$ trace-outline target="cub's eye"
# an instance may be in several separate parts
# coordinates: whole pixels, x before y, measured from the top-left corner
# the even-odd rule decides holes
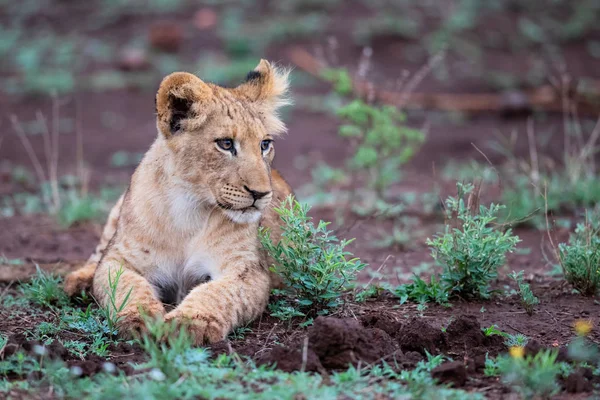
[[[272,144],[272,140],[263,140],[261,143],[261,149],[264,153],[265,152],[270,148]]]
[[[218,146],[222,149],[227,151],[231,151],[234,150],[234,143],[232,139],[217,139],[216,142]]]

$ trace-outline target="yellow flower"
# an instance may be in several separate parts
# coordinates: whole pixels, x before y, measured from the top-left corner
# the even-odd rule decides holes
[[[524,357],[524,347],[520,346],[514,346],[509,348],[509,353],[511,357],[515,358],[519,358],[519,359]]]
[[[576,332],[579,336],[587,336],[591,331],[593,326],[591,321],[589,320],[576,320],[574,324],[574,328]]]

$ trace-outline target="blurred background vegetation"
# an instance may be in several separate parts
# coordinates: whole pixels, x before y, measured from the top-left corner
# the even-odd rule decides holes
[[[600,3],[596,0],[278,0],[204,0],[23,0],[19,2],[0,0],[0,212],[6,217],[49,210],[65,226],[104,215],[154,136],[153,94],[163,76],[177,70],[191,71],[207,81],[234,86],[263,58],[294,67],[292,78],[295,106],[284,115],[292,134],[278,145],[278,165],[304,200],[326,207],[354,201],[351,212],[362,217],[373,215],[395,218],[390,235],[375,241],[385,247],[408,242],[415,223],[413,214],[439,212],[439,196],[446,186],[424,182],[480,179],[492,185],[504,184],[500,193],[508,206],[506,219],[541,227],[546,224],[539,212],[547,203],[554,211],[593,206],[600,198],[595,169],[595,130],[600,101]],[[570,106],[585,98],[584,109]],[[552,188],[544,199],[543,187]],[[344,220],[339,213],[328,217]]]

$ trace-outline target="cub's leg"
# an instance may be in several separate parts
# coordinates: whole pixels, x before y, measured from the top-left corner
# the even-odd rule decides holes
[[[80,293],[84,290],[90,289],[92,285],[92,281],[98,264],[105,250],[116,231],[117,226],[124,195],[122,195],[110,212],[107,222],[104,227],[99,243],[94,252],[87,261],[84,266],[68,274],[65,279],[64,286],[64,290],[70,297]]]
[[[93,293],[101,307],[108,307],[111,313],[116,313],[119,334],[125,337],[135,337],[145,331],[144,316],[153,318],[162,316],[165,312],[163,304],[155,295],[150,283],[121,258],[114,258],[107,255],[97,268],[93,281]]]
[[[195,345],[217,342],[223,340],[230,331],[254,319],[263,312],[267,304],[270,290],[270,277],[267,270],[257,262],[255,265],[242,264],[229,266],[224,276],[204,284],[199,285],[188,294],[177,308],[168,313],[164,319],[168,321],[175,320],[178,324],[187,328],[193,339]]]

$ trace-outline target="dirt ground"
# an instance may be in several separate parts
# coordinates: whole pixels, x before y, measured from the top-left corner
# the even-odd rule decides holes
[[[222,342],[211,347],[215,354],[234,351],[262,363],[273,363],[287,371],[303,370],[324,373],[345,368],[348,364],[361,365],[394,360],[400,368],[413,368],[425,355],[424,351],[447,354],[457,362],[445,364],[433,374],[443,382],[486,394],[491,399],[509,398],[508,390],[496,379],[483,375],[484,355],[494,356],[506,350],[498,336],[485,337],[480,329],[492,325],[510,334],[522,333],[532,339],[526,351],[535,352],[547,347],[563,349],[573,336],[573,321],[589,318],[596,327],[600,324],[599,301],[572,293],[571,288],[549,275],[552,268],[546,232],[520,227],[515,233],[522,239],[517,248],[524,250],[511,255],[493,288],[502,290],[510,283],[505,274],[523,269],[541,303],[531,317],[524,312],[516,296],[483,302],[454,302],[451,308],[431,305],[425,311],[385,296],[359,304],[349,303],[330,317],[317,319],[308,330],[284,323],[266,314],[252,324],[244,339]],[[407,168],[398,191],[425,193],[441,187],[440,198],[452,193],[454,184],[441,176],[441,170],[448,161],[463,162],[473,159],[499,165],[505,158],[489,149],[490,142],[517,131],[516,156],[529,155],[525,132],[528,119],[533,118],[537,132],[559,132],[563,122],[559,113],[539,113],[511,116],[491,112],[460,115],[458,121],[434,110],[408,112],[408,125],[427,128],[427,141]],[[144,152],[156,137],[153,90],[121,89],[101,92],[81,91],[64,98],[60,116],[76,119],[82,128],[84,162],[91,172],[92,191],[104,185],[126,185],[135,166],[115,167],[109,162],[115,151]],[[23,260],[23,265],[0,265],[0,289],[12,294],[17,280],[26,280],[35,270],[35,264],[63,274],[76,267],[91,254],[101,233],[101,223],[88,222],[63,229],[51,215],[18,215],[0,219],[0,257]],[[275,166],[295,189],[310,183],[310,172],[297,161],[303,156],[311,166],[320,159],[339,167],[350,150],[337,134],[338,121],[330,115],[294,106],[286,117],[289,133],[277,142]],[[371,281],[370,272],[378,271],[389,283],[406,282],[418,265],[433,262],[424,240],[439,229],[442,219],[420,219],[421,228],[427,233],[406,248],[374,248],[371,243],[383,226],[381,221],[347,214],[343,224],[333,226],[342,236],[355,239],[350,249],[369,266],[359,279],[364,283]],[[47,96],[13,96],[0,92],[1,163],[12,166],[31,166],[30,157],[11,127],[10,116],[33,120],[36,112],[51,113],[53,100]],[[370,80],[382,86],[390,85],[406,70],[414,72],[420,66],[407,58],[409,40],[383,37],[374,43]],[[351,42],[346,22],[358,19],[364,10],[345,4],[332,11],[329,33],[337,38],[336,63],[355,71],[363,48]],[[488,92],[494,89],[468,73],[472,65],[451,54],[446,62],[456,78],[443,83],[429,76],[417,88],[424,93],[467,93]],[[80,366],[86,376],[94,375],[107,360],[129,373],[134,373],[129,363],[145,359],[139,347],[124,344],[111,350],[110,360],[95,356],[80,360],[56,342],[48,350],[71,366]],[[32,352],[34,343],[25,339],[24,332],[53,317],[32,318],[26,315],[11,315],[10,309],[0,309],[0,331],[9,338],[4,356],[20,348]],[[577,41],[562,47],[567,70],[573,78],[600,79],[600,62],[589,55]],[[537,50],[518,52],[498,50],[484,52],[483,68],[493,67],[518,76],[526,71]],[[186,36],[177,54],[186,59],[208,49],[218,51],[220,45],[213,30]],[[107,31],[88,34],[99,38],[131,37],[149,30],[155,18],[130,16],[127,24],[110,26]],[[274,45],[265,50],[267,58],[291,65],[289,50],[297,46],[316,54],[324,41],[315,38]],[[60,133],[59,168],[64,174],[76,170],[76,133]],[[598,379],[576,376],[564,383],[561,398],[587,398]],[[67,19],[76,32],[79,18],[66,5],[32,23],[52,23],[63,30]],[[10,169],[0,168],[0,197],[34,189],[12,182]],[[328,91],[321,83],[308,86],[294,86],[293,95],[302,98]],[[335,220],[334,208],[314,208],[311,214],[317,219]],[[41,136],[30,138],[34,151],[43,158],[44,141]],[[500,187],[492,183],[484,185],[484,195],[494,199]],[[560,142],[551,138],[548,156],[560,155]],[[121,124],[107,128],[106,115],[117,115]],[[170,17],[181,19],[187,28],[192,22],[183,11]],[[552,233],[566,239],[569,230],[558,230]],[[600,335],[596,329],[589,338],[600,344]],[[503,21],[489,21],[504,27]]]

